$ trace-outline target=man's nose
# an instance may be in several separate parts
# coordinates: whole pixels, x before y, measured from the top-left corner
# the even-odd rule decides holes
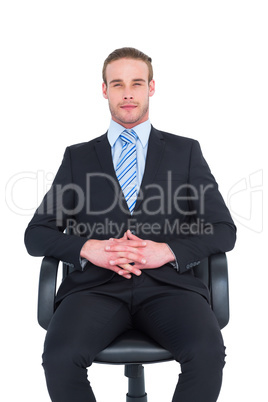
[[[133,95],[131,89],[127,89],[126,87],[123,97],[124,97],[124,100],[129,100],[133,99]]]

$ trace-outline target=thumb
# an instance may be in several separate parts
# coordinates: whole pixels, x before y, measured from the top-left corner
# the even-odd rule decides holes
[[[142,239],[135,235],[128,229],[126,233],[128,239],[131,240],[142,240]]]

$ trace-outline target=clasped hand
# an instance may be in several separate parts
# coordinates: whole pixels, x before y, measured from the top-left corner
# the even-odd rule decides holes
[[[128,230],[121,239],[98,240],[90,239],[84,245],[81,251],[80,255],[97,266],[111,270],[129,280],[133,274],[138,276],[141,275],[143,269],[149,269],[158,268],[163,265],[174,260],[174,256],[166,243],[160,243],[149,240],[145,241],[134,235]]]

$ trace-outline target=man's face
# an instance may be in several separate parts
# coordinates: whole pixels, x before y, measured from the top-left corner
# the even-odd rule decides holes
[[[147,120],[149,116],[149,97],[153,95],[155,91],[155,84],[153,80],[149,83],[148,80],[148,67],[146,63],[141,60],[123,58],[112,62],[107,65],[106,71],[107,85],[104,82],[102,88],[104,98],[108,99],[111,115],[113,120],[127,128],[131,128]]]

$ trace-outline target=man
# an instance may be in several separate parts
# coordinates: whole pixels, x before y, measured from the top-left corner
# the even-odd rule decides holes
[[[133,327],[142,330],[170,351],[181,366],[181,373],[173,398],[173,402],[216,402],[220,390],[225,352],[220,330],[209,304],[208,289],[192,274],[192,268],[198,265],[200,260],[212,254],[231,250],[235,244],[236,229],[203,156],[197,141],[156,130],[149,122],[149,99],[155,92],[151,59],[133,47],[114,50],[108,57],[103,66],[103,97],[108,100],[112,119],[107,133],[87,143],[68,147],[53,184],[26,230],[25,241],[29,253],[36,256],[52,256],[74,267],[75,271],[64,280],[57,294],[57,308],[47,332],[43,360],[49,394],[53,402],[93,402],[95,398],[87,378],[86,368],[90,366],[96,355],[121,333]],[[67,226],[71,230],[70,234],[63,233]]]

